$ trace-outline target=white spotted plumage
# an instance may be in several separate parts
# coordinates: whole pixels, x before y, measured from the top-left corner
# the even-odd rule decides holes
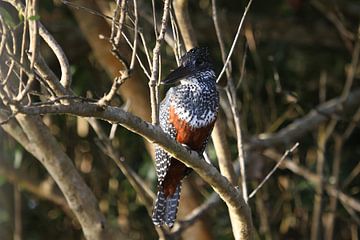
[[[169,119],[170,111],[170,106],[173,108],[177,117],[185,122],[194,130],[212,125],[216,119],[219,106],[219,97],[216,88],[216,76],[211,64],[207,62],[208,53],[201,49],[197,48],[190,51],[183,57],[182,64],[197,64],[198,59],[205,60],[205,64],[200,66],[199,70],[192,71],[191,74],[177,80],[182,83],[177,86],[170,88],[167,93],[165,98],[160,105],[159,114],[160,126],[164,132],[168,134],[171,138],[176,139],[177,135],[177,131]],[[160,147],[156,147],[155,151],[156,169],[158,180],[158,191],[153,214],[152,219],[155,225],[161,225],[166,224],[171,228],[175,221],[180,196],[181,184],[177,185],[174,194],[165,198],[164,190],[162,185],[171,165],[172,157]],[[198,151],[200,155],[205,149],[208,137],[211,135],[209,131],[206,141],[202,143],[202,148]],[[197,51],[204,55],[197,55]]]

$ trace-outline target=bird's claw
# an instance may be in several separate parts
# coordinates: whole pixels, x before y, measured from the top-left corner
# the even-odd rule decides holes
[[[187,145],[182,143],[181,145],[187,150],[188,150],[189,153],[191,153],[192,149]]]

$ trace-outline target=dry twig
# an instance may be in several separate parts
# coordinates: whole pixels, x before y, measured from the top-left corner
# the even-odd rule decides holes
[[[159,35],[157,37],[155,46],[153,50],[152,69],[150,78],[149,83],[151,101],[152,117],[152,123],[156,125],[158,124],[158,87],[159,67],[160,51],[161,45],[164,39],[166,30],[169,12],[170,6],[170,0],[165,0],[164,2],[163,13]],[[154,26],[156,26],[156,23],[154,23]]]
[[[295,143],[291,148],[285,151],[285,152],[277,163],[273,168],[265,177],[259,185],[250,193],[248,198],[251,199],[260,189],[267,181],[272,175],[279,167],[283,161],[284,160],[289,156],[289,154],[293,153],[293,152],[299,145],[299,143]]]

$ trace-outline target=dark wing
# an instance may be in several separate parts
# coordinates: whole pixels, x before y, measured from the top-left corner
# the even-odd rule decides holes
[[[172,124],[169,123],[169,113],[171,97],[173,94],[173,88],[170,88],[166,95],[165,99],[161,102],[159,112],[159,118],[160,126],[164,132],[171,136],[171,138],[175,139],[176,137],[176,131]],[[156,145],[155,152],[156,172],[158,177],[158,181],[159,185],[161,185],[163,181],[171,163],[171,159],[172,157],[164,150],[160,147]]]

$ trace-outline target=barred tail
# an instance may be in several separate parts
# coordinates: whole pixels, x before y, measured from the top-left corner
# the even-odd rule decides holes
[[[179,203],[180,197],[181,188],[181,184],[179,184],[176,189],[175,193],[171,196],[165,197],[164,190],[163,192],[162,187],[159,187],[155,204],[152,217],[153,224],[159,226],[165,224],[169,227],[173,227],[175,221]]]

